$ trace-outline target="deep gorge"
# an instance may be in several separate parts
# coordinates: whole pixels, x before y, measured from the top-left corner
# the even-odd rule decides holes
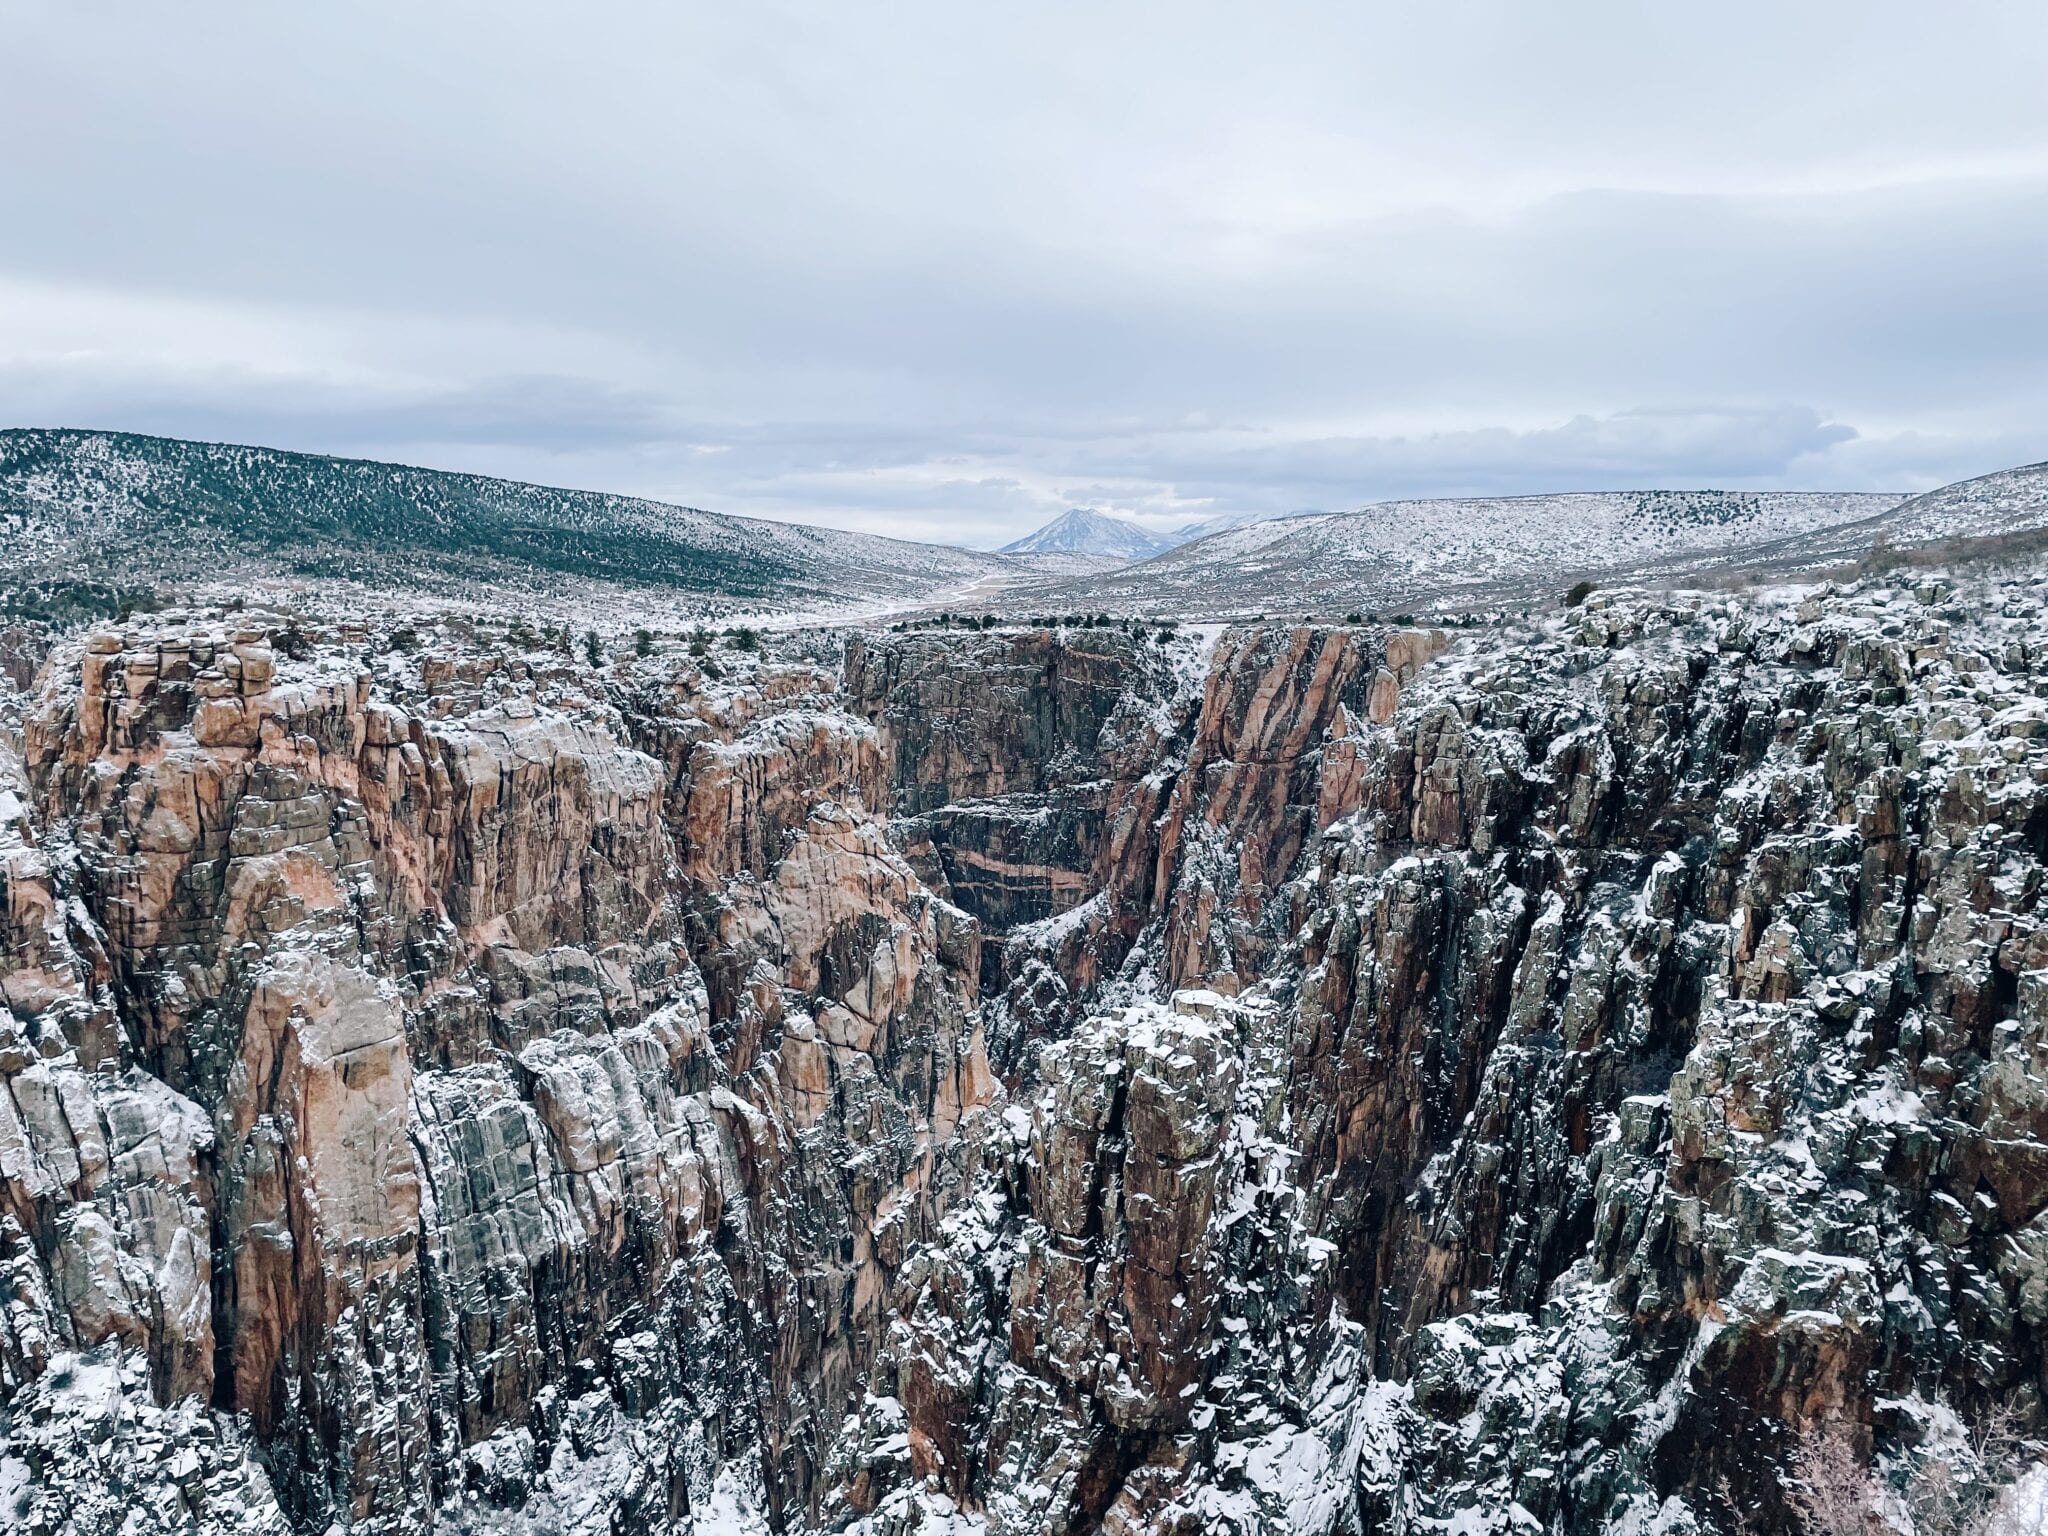
[[[1793,1528],[1780,1474],[1806,1435],[1836,1436],[1903,1488],[1985,1414],[2039,1417],[2048,1320],[2047,665],[2040,577],[1913,573],[1790,590],[1608,594],[1537,620],[1460,629],[1311,625],[799,632],[706,658],[676,637],[600,666],[423,618],[417,644],[250,611],[141,615],[16,669],[18,745],[0,747],[0,1496],[24,1530],[1136,1532],[1695,1532]]]

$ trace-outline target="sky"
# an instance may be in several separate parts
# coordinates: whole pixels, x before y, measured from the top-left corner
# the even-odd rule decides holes
[[[364,456],[651,496],[714,509],[988,547],[1080,505],[1164,527],[1224,515],[1339,509],[1394,497],[1645,487],[1920,489],[2048,454],[2048,5],[1825,0],[1680,6],[1630,0],[1009,4],[388,0],[285,6],[271,0],[0,0],[0,424],[115,428]]]

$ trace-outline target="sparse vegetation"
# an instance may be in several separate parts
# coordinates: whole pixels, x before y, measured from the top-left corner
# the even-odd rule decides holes
[[[2018,1480],[2048,1456],[2048,1445],[2024,1432],[2019,1414],[2002,1404],[1965,1426],[1962,1445],[1909,1452],[1895,1464],[1890,1482],[1865,1460],[1848,1425],[1835,1418],[1810,1425],[1791,1451],[1783,1492],[1804,1536],[1888,1536],[1905,1529],[1917,1536],[2042,1536],[2037,1526],[2014,1506],[2011,1495]],[[1732,1530],[1747,1536],[1776,1536],[1780,1527],[1768,1523],[1730,1489],[1724,1477],[1716,1494]]]
[[[1633,520],[1655,526],[1722,526],[1758,518],[1762,513],[1762,504],[1754,494],[1717,491],[1653,491],[1635,493],[1630,513]]]
[[[502,562],[564,575],[749,597],[770,595],[806,574],[778,555],[656,515],[628,499],[381,463],[125,434],[23,429],[0,436],[0,475],[42,474],[78,499],[102,494],[96,468],[106,457],[79,458],[79,440],[105,441],[115,459],[133,466],[131,495],[148,524],[177,529],[180,543],[200,545],[230,537],[244,553],[279,556],[296,573],[309,577],[375,580],[403,560],[409,572],[474,582],[480,563]]]
[[[62,627],[81,625],[112,616],[152,611],[159,605],[154,588],[121,586],[94,581],[47,581],[0,589],[0,617],[46,623]]]
[[[279,653],[292,660],[304,660],[312,654],[313,642],[295,617],[272,635],[273,646]]]
[[[1954,566],[1999,568],[2010,562],[2023,562],[2048,550],[2048,527],[2010,533],[1951,539],[1908,547],[1896,545],[1881,536],[1848,576],[1874,577],[1905,568],[1919,569]]]

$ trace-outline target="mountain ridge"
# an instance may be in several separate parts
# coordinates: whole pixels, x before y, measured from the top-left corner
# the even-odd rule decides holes
[[[986,551],[726,514],[655,500],[344,456],[84,429],[0,428],[0,530],[10,555],[0,612],[67,623],[175,595],[218,599],[259,593],[388,611],[394,603],[507,606],[588,628],[750,613],[796,623],[943,611],[1107,612],[1226,619],[1289,611],[1331,614],[1520,607],[1580,580],[1671,585],[1724,580],[1741,571],[1814,572],[1861,560],[1879,544],[1905,547],[2007,535],[2048,524],[2048,464],[2022,465],[1920,493],[1663,490],[1407,500],[1273,518],[1228,514],[1164,534],[1082,507],[999,550]]]

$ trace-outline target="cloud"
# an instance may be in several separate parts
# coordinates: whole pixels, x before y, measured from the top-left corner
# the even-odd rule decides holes
[[[141,373],[46,364],[0,368],[0,407],[11,425],[76,425],[322,451],[350,448],[396,451],[425,446],[515,447],[550,452],[623,449],[675,441],[680,426],[658,397],[604,381],[542,374],[488,378],[454,384],[382,389],[237,369],[166,373]]]
[[[1826,420],[1810,406],[1771,408],[1632,409],[1604,416],[1579,415],[1561,423],[1520,430],[1503,426],[1398,435],[1356,435],[1226,444],[1211,454],[1171,445],[1131,459],[1122,469],[1122,479],[1168,479],[1183,499],[1211,502],[1226,511],[1251,506],[1270,511],[1308,504],[1328,508],[1419,495],[1496,495],[1538,491],[1639,486],[1660,481],[1681,465],[1689,483],[1746,484],[1784,479],[1800,461],[1856,439],[1854,427]]]
[[[712,11],[624,3],[572,18],[535,0],[424,8],[367,0],[361,6],[227,13],[26,6],[0,59],[0,131],[23,150],[0,164],[0,419],[122,427],[390,457],[990,545],[1080,502],[1167,523],[1214,512],[1353,505],[1376,497],[1643,484],[1914,486],[2048,454],[2047,123],[2033,106],[2048,53],[2048,12],[1935,13],[1891,0],[1783,8],[1736,0],[1709,16],[1586,0],[1558,12],[1484,0],[1468,13],[1279,3],[1254,26],[1228,6],[963,8],[910,1],[881,22],[838,7],[774,3]]]

